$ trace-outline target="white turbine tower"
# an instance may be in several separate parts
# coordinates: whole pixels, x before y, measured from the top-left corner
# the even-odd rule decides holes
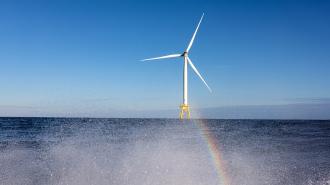
[[[156,60],[160,59],[173,58],[183,57],[184,61],[183,80],[183,102],[180,106],[180,119],[183,119],[185,114],[186,114],[188,119],[190,118],[190,112],[188,102],[188,63],[190,66],[198,76],[203,82],[206,86],[210,92],[212,92],[211,88],[210,88],[201,75],[198,71],[197,69],[188,56],[189,51],[191,48],[195,38],[197,32],[204,16],[204,12],[200,20],[189,44],[186,50],[181,54],[172,54],[164,56],[153,58],[145,59],[141,61],[145,61]]]

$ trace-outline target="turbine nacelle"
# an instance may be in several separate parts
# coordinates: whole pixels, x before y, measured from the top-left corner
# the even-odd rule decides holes
[[[188,57],[188,52],[185,51],[181,56],[182,57]]]

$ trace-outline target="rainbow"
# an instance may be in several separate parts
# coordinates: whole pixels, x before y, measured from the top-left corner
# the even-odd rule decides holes
[[[212,134],[208,132],[209,128],[208,128],[206,123],[202,122],[204,121],[200,119],[193,120],[193,122],[197,125],[201,133],[201,135],[204,141],[207,145],[209,151],[216,171],[219,183],[219,184],[224,185],[230,185],[230,183],[228,175],[226,171],[225,164],[222,157],[221,149],[216,143],[216,139]]]

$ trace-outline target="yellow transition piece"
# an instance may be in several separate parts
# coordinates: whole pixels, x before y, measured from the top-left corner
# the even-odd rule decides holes
[[[185,114],[186,115],[186,119],[190,119],[190,114],[189,105],[187,104],[181,104],[180,107],[180,115],[179,115],[181,120],[185,118]]]

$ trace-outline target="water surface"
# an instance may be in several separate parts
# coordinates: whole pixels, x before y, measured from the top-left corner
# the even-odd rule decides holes
[[[310,184],[323,185],[330,184],[330,121],[260,120],[194,120],[182,122],[175,119],[98,119],[76,118],[0,118],[0,184],[9,185],[92,185],[135,185],[148,184],[152,185],[179,184],[202,185],[225,184],[224,178],[228,179],[227,183],[234,185],[281,185],[285,184],[300,185]],[[217,166],[209,146],[212,137],[221,157],[221,168]]]

